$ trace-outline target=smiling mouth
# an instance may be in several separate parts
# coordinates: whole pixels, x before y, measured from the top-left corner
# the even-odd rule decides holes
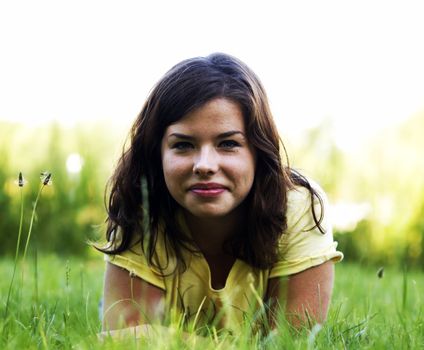
[[[209,184],[199,184],[195,185],[190,188],[190,191],[196,195],[202,197],[216,197],[220,195],[227,190],[225,187],[219,184],[207,183]]]
[[[193,188],[195,189],[191,189],[191,192],[199,196],[206,197],[214,197],[218,196],[224,192],[225,190],[225,188],[215,188],[205,189]]]

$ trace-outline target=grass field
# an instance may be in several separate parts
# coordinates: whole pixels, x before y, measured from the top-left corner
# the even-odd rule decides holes
[[[177,349],[185,348],[220,349],[388,349],[424,349],[424,307],[422,301],[424,294],[424,274],[417,271],[402,271],[386,268],[382,277],[378,277],[377,268],[369,268],[344,262],[336,266],[336,282],[333,299],[328,321],[322,329],[316,328],[296,335],[283,324],[278,333],[262,337],[252,335],[248,325],[243,333],[230,338],[217,335],[211,331],[211,335],[200,343],[194,337],[183,340],[178,328],[166,334],[159,334],[148,340],[128,340],[119,342],[108,340],[100,343],[95,334],[100,331],[98,304],[101,298],[103,263],[101,258],[89,260],[66,259],[56,256],[41,256],[36,259],[32,256],[28,258],[22,281],[22,269],[18,267],[8,313],[5,317],[5,307],[14,261],[4,259],[0,261],[0,271],[2,278],[0,282],[1,303],[0,316],[0,349],[63,349],[122,348]]]

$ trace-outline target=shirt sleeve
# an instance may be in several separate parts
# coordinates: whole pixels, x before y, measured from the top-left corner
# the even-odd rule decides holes
[[[308,190],[303,187],[298,187],[288,192],[287,219],[287,229],[282,236],[279,243],[280,254],[281,256],[280,260],[271,268],[269,278],[286,276],[297,273],[330,260],[337,262],[343,260],[343,254],[337,250],[337,243],[333,239],[332,229],[328,206],[328,201],[326,195],[317,184],[312,183],[313,187],[319,194],[323,202],[322,208],[319,201],[314,195],[314,207],[317,219],[319,219],[323,209],[323,217],[321,223],[324,234],[319,230],[314,221],[311,206],[311,196]]]
[[[161,289],[165,290],[164,275],[159,269],[151,265],[145,255],[141,248],[141,243],[140,242],[136,243],[133,243],[130,248],[118,254],[104,254],[104,260],[116,266],[126,269],[130,273],[155,286]]]

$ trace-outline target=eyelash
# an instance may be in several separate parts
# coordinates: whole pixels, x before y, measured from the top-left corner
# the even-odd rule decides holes
[[[226,150],[231,150],[242,145],[236,141],[232,140],[225,140],[220,142],[218,146]],[[175,149],[179,151],[183,151],[194,148],[193,144],[189,142],[181,141],[183,142],[178,142],[172,145],[172,149]]]
[[[193,145],[191,143],[187,142],[178,142],[174,144],[173,143],[172,148],[181,151],[186,150],[190,148],[193,148]]]
[[[226,149],[233,149],[237,147],[240,147],[240,145],[237,141],[231,140],[225,140],[221,142],[220,142],[219,146]]]

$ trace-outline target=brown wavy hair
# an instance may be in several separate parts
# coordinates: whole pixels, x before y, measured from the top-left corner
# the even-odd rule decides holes
[[[179,226],[175,216],[179,206],[169,193],[164,179],[161,158],[161,141],[167,127],[212,99],[225,98],[237,103],[241,108],[246,126],[247,138],[255,150],[257,157],[256,171],[253,185],[246,199],[247,216],[246,226],[242,236],[234,236],[224,246],[233,256],[244,261],[257,268],[270,268],[279,258],[278,241],[287,227],[286,209],[287,205],[287,191],[297,186],[304,186],[309,190],[312,204],[315,196],[322,206],[322,199],[304,176],[282,163],[281,154],[286,152],[273,120],[264,88],[255,73],[245,64],[233,56],[220,53],[215,53],[205,57],[198,57],[185,60],[172,67],[153,88],[132,127],[129,136],[129,146],[125,149],[107,186],[110,191],[106,204],[108,214],[106,236],[111,245],[106,249],[98,249],[109,254],[116,254],[129,249],[135,238],[139,239],[142,249],[151,264],[156,265],[153,257],[160,230],[164,230],[167,255],[175,257],[179,267],[185,269],[186,265],[182,253],[183,248],[193,251],[193,243]],[[315,223],[322,232],[320,225],[324,213],[321,209],[320,219],[316,216],[314,205],[310,205]],[[119,241],[115,233],[120,230]]]

